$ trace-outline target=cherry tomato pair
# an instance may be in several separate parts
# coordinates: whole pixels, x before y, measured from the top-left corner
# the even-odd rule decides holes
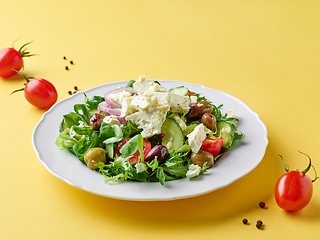
[[[50,82],[46,80],[41,78],[37,78],[31,81],[30,80],[34,78],[27,78],[19,72],[24,64],[23,58],[32,56],[34,55],[26,51],[26,47],[30,42],[23,45],[18,51],[13,48],[7,48],[0,50],[0,78],[9,78],[19,73],[27,82],[24,88],[16,90],[13,93],[24,90],[24,94],[27,101],[33,105],[39,108],[44,109],[49,109],[57,100],[57,92],[54,86]]]
[[[307,206],[310,201],[312,197],[313,191],[313,187],[312,183],[318,178],[315,170],[311,162],[311,158],[307,155],[301,152],[299,153],[306,155],[309,159],[309,164],[307,168],[301,172],[297,170],[295,171],[289,171],[289,168],[284,165],[282,155],[281,157],[283,166],[286,172],[286,173],[281,176],[276,183],[275,190],[274,192],[276,201],[279,207],[285,210],[290,211],[297,211],[302,209]],[[311,180],[306,174],[312,166],[315,172],[315,179]]]

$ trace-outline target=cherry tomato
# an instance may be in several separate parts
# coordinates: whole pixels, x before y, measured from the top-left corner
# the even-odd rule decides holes
[[[191,92],[191,91],[186,95],[195,95],[195,92]]]
[[[143,150],[144,156],[145,158],[151,149],[151,143],[147,140],[144,139],[143,142]],[[115,150],[115,151],[114,155],[117,156],[123,155],[119,152],[121,148],[121,147],[131,139],[132,138],[127,138],[119,143]],[[127,160],[130,162],[134,163],[138,162],[139,156],[140,156],[140,152],[138,150]]]
[[[38,78],[31,80],[29,80],[33,78],[27,78],[22,74],[18,72],[18,73],[26,79],[27,83],[26,83],[24,88],[16,90],[13,93],[24,90],[24,95],[27,101],[31,104],[41,109],[48,109],[57,101],[58,95],[56,90],[52,83],[44,79],[40,78]]]
[[[214,139],[210,138],[207,138],[204,140],[200,149],[201,150],[211,153],[214,157],[218,155],[221,149],[223,142],[223,138],[219,137],[221,138]]]
[[[278,205],[281,208],[288,211],[297,211],[302,209],[307,206],[310,201],[312,197],[313,191],[313,187],[312,183],[317,179],[317,175],[313,181],[304,173],[308,172],[311,166],[314,168],[312,164],[311,165],[311,160],[309,156],[303,153],[302,154],[306,155],[309,159],[309,166],[303,171],[289,171],[287,167],[283,165],[286,173],[281,176],[276,183],[275,190],[275,198]],[[282,155],[281,157],[282,161],[283,162]]]
[[[23,57],[29,57],[34,55],[27,52],[25,46],[31,43],[25,43],[18,51],[13,48],[7,48],[0,50],[0,77],[4,78],[8,78],[14,76],[23,66]]]

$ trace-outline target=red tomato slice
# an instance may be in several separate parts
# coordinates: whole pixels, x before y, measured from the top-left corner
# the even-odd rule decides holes
[[[191,92],[191,91],[186,95],[195,95],[195,92]]]
[[[144,156],[145,158],[151,149],[151,143],[147,140],[144,139],[143,142],[143,148]],[[121,148],[121,147],[131,139],[132,138],[128,138],[120,142],[115,150],[115,151],[114,155],[117,156],[123,155],[119,152]],[[128,161],[134,163],[138,162],[139,156],[140,156],[140,152],[138,150],[131,156]]]
[[[214,157],[218,155],[221,149],[223,143],[223,139],[221,137],[216,139],[208,138],[207,138],[204,140],[200,149],[201,150],[211,153]]]

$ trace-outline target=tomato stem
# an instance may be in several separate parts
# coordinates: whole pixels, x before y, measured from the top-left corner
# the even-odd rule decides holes
[[[311,163],[311,158],[306,154],[300,151],[298,152],[308,157],[309,159],[309,164],[305,170],[304,170],[300,172],[305,174],[309,171],[312,164]]]
[[[315,178],[312,180],[310,181],[315,182],[319,177],[317,175],[317,173],[314,166],[312,165],[311,165],[314,170],[315,174]]]
[[[14,69],[13,70],[15,71],[26,80],[26,83],[23,83],[23,85],[26,85],[29,81],[30,83],[30,79],[34,79],[34,77],[26,77],[25,75],[18,71]],[[22,91],[24,90],[24,86],[23,88],[15,90],[9,95],[11,95],[17,92]]]
[[[286,172],[289,172],[289,168],[288,165],[284,165],[283,157],[280,155],[279,155],[281,158],[283,167]]]
[[[312,167],[315,173],[315,178],[312,180],[310,181],[315,182],[319,177],[318,178],[317,174],[315,167],[312,165],[311,161],[311,158],[306,154],[300,151],[298,152],[308,157],[309,159],[309,164],[305,170],[301,171],[300,171],[297,169],[296,171],[300,172],[304,174],[306,174],[310,169]],[[278,156],[280,156],[282,160],[282,164],[286,172],[290,171],[289,170],[289,167],[286,165],[284,165],[283,157],[280,155]]]
[[[32,41],[27,43],[23,45],[22,45],[18,51],[22,56],[23,57],[30,57],[35,55],[36,54],[31,54],[31,53],[26,51],[27,49],[28,48],[24,48],[31,43],[32,43]]]

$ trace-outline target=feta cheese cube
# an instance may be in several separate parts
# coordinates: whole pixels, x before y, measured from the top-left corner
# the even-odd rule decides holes
[[[163,86],[158,84],[154,82],[150,82],[152,83],[149,83],[149,86],[148,91],[157,92],[165,92],[166,90]]]
[[[115,115],[109,115],[111,116],[107,116],[103,119],[103,123],[104,122],[112,126],[112,125],[116,125],[120,126],[121,124],[118,119]]]
[[[198,153],[202,145],[202,144],[206,137],[205,128],[204,130],[204,126],[202,123],[200,124],[194,128],[194,129],[188,136],[187,134],[188,140],[188,144],[191,148],[191,151],[194,153]]]
[[[228,111],[227,116],[227,118],[235,118],[235,111],[237,111],[233,108],[232,108]]]
[[[113,93],[115,94],[110,94],[108,97],[108,99],[117,104],[122,105],[123,100],[127,98],[131,97],[131,93],[130,93],[126,91],[121,91],[123,92]]]
[[[138,94],[141,95],[149,88],[149,84],[147,82],[145,77],[146,75],[142,76],[140,76],[138,80],[133,83],[133,88],[137,90]]]
[[[145,91],[143,95],[144,96],[150,99],[150,103],[149,107],[167,106],[168,106],[170,101],[170,97],[168,92],[159,92]]]
[[[132,98],[131,105],[132,105],[136,108],[140,110],[144,110],[149,107],[151,103],[151,99],[150,98],[143,95],[137,95]]]
[[[148,109],[134,113],[126,117],[126,120],[129,120],[138,125],[139,128],[144,130],[141,133],[142,137],[147,138],[160,134],[162,125],[166,118],[167,113],[169,109],[169,106],[162,106],[160,107],[148,108]]]
[[[135,164],[135,167],[137,171],[137,173],[143,172],[147,170],[147,168],[145,164],[141,162],[139,162]]]
[[[197,96],[191,95],[190,98],[191,104],[198,102],[197,101]]]
[[[187,172],[186,175],[187,178],[191,178],[199,175],[201,171],[201,167],[197,165],[193,164],[191,164],[191,166],[190,164]]]
[[[121,117],[124,117],[129,115],[133,113],[138,111],[131,103],[131,102],[133,98],[134,97],[129,97],[131,98],[124,98],[122,104],[121,113]]]
[[[177,94],[171,93],[169,91],[170,101],[170,112],[179,112],[188,111],[190,108],[190,100],[191,102],[190,97]]]

